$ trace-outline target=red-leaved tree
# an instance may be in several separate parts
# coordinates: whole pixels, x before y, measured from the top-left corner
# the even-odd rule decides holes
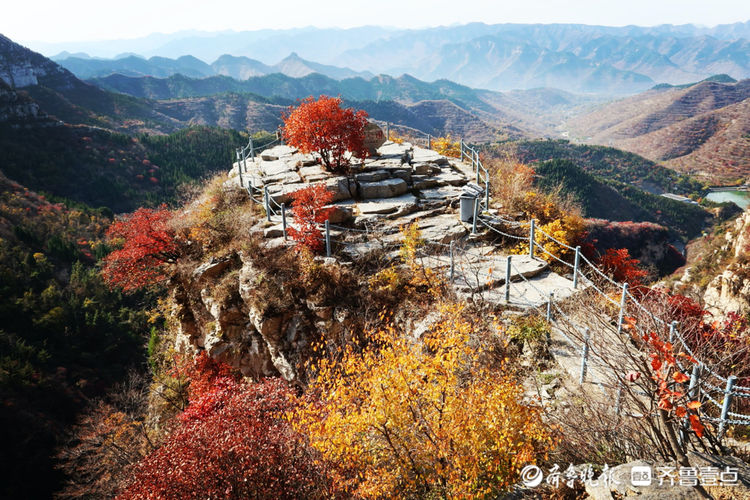
[[[113,287],[118,286],[127,292],[164,281],[168,278],[167,266],[176,262],[180,255],[180,250],[175,233],[170,227],[169,223],[173,215],[164,205],[157,209],[141,208],[112,224],[106,234],[108,241],[120,247],[103,259],[102,275],[106,283]]]
[[[117,498],[123,499],[202,498],[253,499],[278,498],[339,498],[327,464],[308,446],[305,437],[293,430],[286,416],[294,406],[293,392],[282,379],[270,379],[256,383],[244,383],[230,376],[219,375],[213,379],[210,389],[198,396],[180,417],[178,426],[157,449],[136,465]]]
[[[629,284],[631,290],[634,293],[638,292],[643,283],[643,279],[648,276],[648,272],[640,267],[640,261],[630,256],[629,251],[625,248],[617,249],[609,248],[599,261],[599,266],[616,281]]]
[[[297,107],[290,107],[287,113],[282,116],[284,123],[284,137],[289,144],[298,148],[305,153],[317,153],[328,170],[345,174],[349,165],[345,153],[349,151],[359,158],[365,158],[368,150],[364,147],[365,131],[368,114],[364,110],[355,111],[351,108],[341,108],[341,98],[321,96],[316,100],[311,96],[300,102]]]
[[[325,184],[313,184],[292,193],[292,203],[291,210],[296,226],[287,228],[288,233],[293,240],[297,242],[298,246],[307,248],[316,253],[320,252],[323,248],[323,242],[319,225],[329,218],[332,208],[323,208],[333,201],[334,193],[327,190]]]

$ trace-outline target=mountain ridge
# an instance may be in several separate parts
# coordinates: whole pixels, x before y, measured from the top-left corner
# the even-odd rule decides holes
[[[396,75],[409,73],[422,80],[448,78],[465,85],[492,90],[508,90],[541,86],[554,82],[554,86],[568,91],[591,92],[619,95],[636,93],[659,83],[678,85],[700,80],[717,73],[726,73],[737,79],[750,78],[750,21],[711,28],[667,25],[652,27],[627,26],[614,27],[573,24],[489,24],[479,23],[418,29],[393,29],[366,27],[343,30],[310,28],[291,30],[266,30],[232,33],[210,33],[156,36],[132,41],[129,46],[105,42],[96,47],[77,44],[54,47],[72,52],[90,48],[101,54],[102,47],[117,46],[115,53],[137,50],[147,56],[178,57],[188,53],[207,61],[215,60],[223,54],[250,59],[267,66],[293,52],[306,59],[308,69],[325,73],[323,67],[349,68],[353,72]],[[332,68],[329,76],[340,77]],[[311,60],[322,66],[311,68]],[[498,61],[499,52],[505,56]]]

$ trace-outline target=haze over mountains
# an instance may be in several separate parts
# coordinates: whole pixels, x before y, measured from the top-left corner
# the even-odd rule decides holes
[[[154,35],[136,40],[70,44],[39,44],[35,46],[50,55],[66,50],[57,60],[83,78],[132,71],[163,77],[180,72],[189,76],[208,76],[222,74],[242,78],[279,71],[290,76],[304,76],[298,72],[312,70],[337,79],[368,74],[410,75],[428,81],[445,78],[471,87],[501,90],[553,87],[575,92],[591,92],[607,94],[627,94],[645,90],[658,83],[682,84],[702,80],[714,74],[725,73],[736,79],[750,78],[750,22],[706,28],[666,25],[655,27],[610,27],[567,24],[547,25],[500,24],[488,25],[481,23],[413,30],[393,30],[377,27],[364,27],[345,30],[311,28],[288,30],[267,30],[233,33],[178,33],[171,35]],[[75,51],[111,56],[124,52],[160,57],[140,62],[131,56],[124,62],[106,62],[66,57]],[[247,59],[226,61],[223,65],[217,59],[226,54]],[[291,59],[289,67],[284,67],[284,58]]]
[[[272,66],[246,57],[222,56],[210,65],[188,55],[174,60],[156,56],[148,60],[132,55],[116,60],[88,59],[78,56],[64,60],[76,64],[80,74],[108,74],[84,82],[51,60],[2,38],[0,44],[5,55],[0,75],[10,87],[23,87],[30,99],[22,105],[35,107],[68,123],[94,125],[120,131],[168,133],[193,124],[213,125],[240,130],[275,130],[280,124],[280,112],[296,100],[311,95],[341,95],[348,105],[367,110],[372,118],[407,125],[435,135],[451,134],[475,141],[546,137],[569,137],[578,141],[617,146],[679,170],[722,181],[741,179],[750,175],[750,147],[749,80],[736,81],[728,75],[718,75],[697,84],[653,86],[646,92],[604,105],[602,97],[586,96],[548,87],[507,92],[475,89],[443,78],[430,83],[408,75],[394,77],[382,74],[376,77],[343,68],[313,63],[295,54]],[[560,33],[570,33],[570,26],[561,25],[558,32],[547,26],[547,32],[559,37]],[[735,62],[747,64],[747,56],[734,58]],[[732,46],[747,44],[745,39],[731,42]],[[570,73],[578,77],[587,74],[585,70]],[[737,25],[731,33],[740,33],[743,25]],[[711,43],[730,43],[713,37]],[[149,73],[168,76],[160,78],[145,75]],[[600,68],[593,74],[602,75],[607,72]]]

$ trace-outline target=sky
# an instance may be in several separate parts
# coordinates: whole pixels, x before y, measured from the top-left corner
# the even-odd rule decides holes
[[[488,23],[575,23],[620,26],[631,24],[645,26],[692,23],[707,26],[750,20],[750,1],[746,0],[437,0],[356,0],[341,1],[313,0],[133,0],[113,2],[106,0],[31,0],[6,2],[0,22],[0,33],[20,43],[86,41],[136,38],[153,33],[171,33],[184,30],[216,31],[229,30],[239,31],[272,28],[278,29],[307,26],[344,28],[367,25],[419,28],[477,21]]]

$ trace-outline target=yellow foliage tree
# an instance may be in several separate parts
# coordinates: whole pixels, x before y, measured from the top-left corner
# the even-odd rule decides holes
[[[554,444],[553,431],[542,423],[538,409],[520,403],[521,387],[505,373],[487,368],[479,360],[481,353],[470,345],[471,324],[462,317],[462,308],[454,305],[440,308],[441,318],[420,341],[405,338],[392,328],[370,334],[369,346],[361,350],[347,348],[338,362],[322,361],[317,366],[318,377],[310,383],[312,391],[320,395],[320,401],[305,406],[290,418],[298,429],[308,434],[312,445],[327,459],[346,466],[352,478],[351,487],[357,496],[369,498],[393,497],[487,498],[507,489],[516,481],[522,467],[544,457]]]
[[[460,143],[459,141],[453,141],[450,134],[443,137],[432,138],[432,149],[440,154],[444,156],[459,158],[461,154]]]
[[[527,191],[523,199],[523,211],[536,220],[537,228],[534,239],[549,253],[539,252],[539,256],[551,262],[555,261],[551,254],[563,260],[570,260],[575,252],[566,247],[574,247],[579,245],[585,233],[585,224],[583,218],[576,214],[566,210],[558,204],[552,196],[542,194],[532,191]],[[523,242],[515,250],[519,253],[528,253],[528,242]]]
[[[400,230],[403,237],[403,243],[399,251],[402,262],[405,266],[394,264],[376,273],[370,280],[370,289],[375,292],[390,294],[404,298],[415,295],[421,295],[425,298],[434,298],[441,294],[445,285],[444,280],[431,269],[424,266],[418,256],[419,249],[424,246],[425,242],[421,234],[418,222],[407,225],[401,226]]]

